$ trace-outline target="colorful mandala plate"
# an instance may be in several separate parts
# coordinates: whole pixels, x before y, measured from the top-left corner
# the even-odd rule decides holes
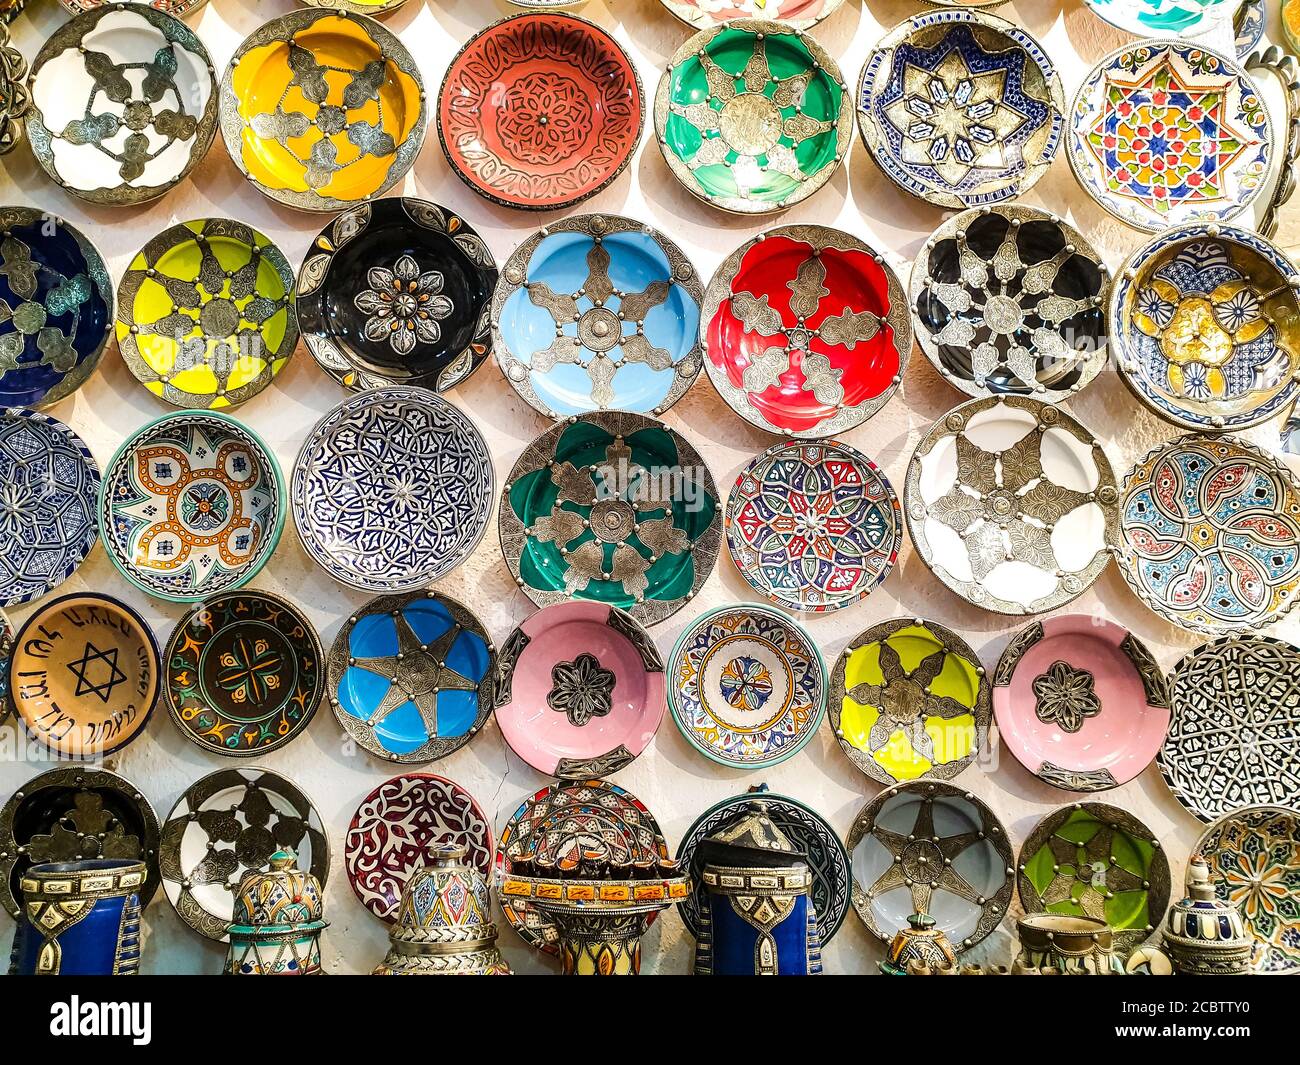
[[[11,152],[22,138],[26,116],[30,108],[31,102],[28,86],[28,66],[21,52],[11,45],[6,24],[10,15],[4,10],[4,5],[0,5],[0,156]],[[9,11],[15,10],[11,0]]]
[[[172,633],[164,654],[165,681],[164,694],[171,718],[183,735],[201,748],[217,754],[240,757],[256,755],[284,746],[305,730],[318,706],[325,688],[324,655],[316,632],[308,619],[291,604],[266,592],[242,591],[213,596],[189,612]]]
[[[452,780],[430,773],[409,773],[391,778],[377,787],[361,802],[351,820],[345,839],[344,862],[348,879],[361,904],[382,920],[391,924],[396,918],[404,887],[412,875],[426,864],[432,846],[454,844],[466,847],[468,863],[490,878],[495,854],[492,825],[471,794]]]
[[[508,636],[500,655],[495,684],[495,717],[504,739],[519,757],[543,774],[568,779],[600,778],[626,766],[650,744],[666,709],[664,665],[653,640],[639,623],[622,610],[594,602],[569,602],[550,605],[531,615]]]
[[[912,317],[898,276],[871,247],[847,233],[816,225],[797,225],[775,228],[741,246],[722,263],[707,287],[701,319],[708,375],[728,405],[745,420],[769,432],[820,439],[853,428],[874,415],[896,391],[912,347]]]
[[[770,602],[796,611],[823,612],[851,605],[867,597],[891,573],[903,540],[900,506],[891,485],[875,464],[850,446],[832,441],[824,443],[779,443],[752,461],[739,475],[726,505],[725,524],[729,552],[742,576]]]
[[[863,141],[882,171],[902,189],[940,207],[959,209],[999,203],[1023,194],[1046,173],[1059,145],[1063,127],[1064,97],[1060,77],[1040,44],[1028,33],[1002,18],[964,8],[942,8],[911,17],[889,32],[866,61],[858,91],[858,122]]]
[[[1167,681],[1150,651],[1124,627],[1097,616],[1077,614],[1057,616],[1030,624],[1014,635],[1000,659],[994,678],[993,703],[1001,743],[1026,768],[1046,782],[1067,792],[1098,792],[1132,781],[1154,760],[1169,728],[1170,708]]]
[[[394,384],[418,386],[441,392],[461,383],[485,360],[490,347],[488,304],[497,281],[496,263],[489,249],[473,228],[445,207],[417,198],[391,197],[360,205],[333,220],[318,236],[306,256],[298,277],[297,314],[308,347],[322,368],[343,385],[357,391]]]
[[[820,22],[838,9],[845,0],[662,0],[666,8],[677,18],[698,29],[707,29],[735,19],[766,19],[793,29],[806,30]]]
[[[694,268],[674,242],[635,219],[604,215],[585,215],[563,219],[527,239],[506,263],[491,306],[494,348],[503,375],[529,405],[552,419],[612,408],[657,416],[681,398],[700,372],[699,308],[704,289]]]
[[[521,589],[540,606],[575,598],[602,602],[627,611],[641,624],[657,624],[683,606],[698,592],[716,562],[721,540],[717,487],[704,461],[684,438],[652,418],[624,412],[596,412],[555,425],[526,448],[513,468],[499,507],[500,539],[506,562]]]
[[[987,739],[991,713],[988,679],[976,653],[964,640],[942,625],[918,619],[897,619],[880,623],[859,634],[842,652],[830,676],[829,718],[842,750],[861,771],[881,783],[894,784],[922,777],[949,779],[970,765]]]
[[[71,394],[95,371],[108,340],[113,312],[113,286],[101,254],[75,227],[45,212],[27,207],[4,207],[0,209],[0,325],[0,407],[46,407]]]
[[[240,45],[222,79],[219,117],[225,143],[237,168],[263,193],[280,203],[303,210],[339,211],[380,194],[404,177],[422,146],[427,118],[423,84],[417,63],[396,36],[369,18],[339,11],[296,10],[266,22]]]
[[[1084,0],[1088,7],[1101,18],[1112,25],[1135,35],[1169,37],[1208,34],[1219,26],[1231,21],[1241,0]]]
[[[1119,509],[1119,568],[1135,592],[1153,610],[1178,626],[1213,636],[1239,631],[1253,631],[1276,621],[1294,606],[1300,587],[1300,484],[1280,461],[1241,440],[1188,436],[1156,447],[1125,477]]]
[[[95,516],[100,487],[100,469],[82,439],[59,420],[31,410],[18,407],[0,410],[0,530],[0,606],[18,605],[46,594],[72,575],[91,550],[100,535]]]
[[[793,756],[815,736],[825,711],[827,684],[826,668],[812,637],[795,622],[771,607],[754,604],[722,607],[705,614],[684,630],[676,642],[668,663],[669,701],[673,717],[683,735],[701,753],[722,765],[753,770],[773,766]]]
[[[130,371],[153,393],[179,408],[214,408],[238,405],[265,389],[294,353],[299,333],[293,306],[294,275],[282,252],[265,235],[240,222],[217,218],[178,224],[157,235],[133,259],[120,284],[116,331],[119,348]]]
[[[294,468],[291,493],[295,525],[304,548],[336,581],[365,592],[412,591],[434,582],[465,560],[481,540],[490,519],[495,483],[491,456],[479,430],[461,410],[424,388],[394,387],[366,391],[343,401],[320,420],[303,445]]]
[[[1259,974],[1300,974],[1300,815],[1294,810],[1271,805],[1250,807],[1231,812],[1209,827],[1192,850],[1206,858],[1218,897],[1237,906],[1256,944],[1252,957],[1252,970]]]
[[[763,19],[741,19],[703,29],[678,48],[661,77],[655,97],[654,116],[659,146],[672,172],[690,193],[717,207],[744,215],[779,211],[807,198],[829,181],[847,155],[852,139],[853,120],[851,99],[835,60],[811,37],[791,27]]]
[[[30,615],[16,637],[8,670],[8,684],[16,714],[31,737],[59,758],[98,759],[118,751],[144,732],[159,693],[161,668],[158,649],[147,623],[134,610],[117,600],[100,594],[74,594],[52,600]]]
[[[502,206],[530,209],[555,209],[574,205],[608,186],[630,162],[644,126],[644,93],[633,62],[610,34],[592,23],[569,14],[537,12],[516,15],[497,22],[472,37],[451,62],[440,90],[437,117],[439,137],[452,169],[473,191]]]
[[[172,601],[192,603],[245,584],[261,570],[277,545],[284,524],[285,490],[279,465],[270,449],[250,430],[231,417],[215,412],[176,412],[153,421],[127,438],[109,463],[99,494],[99,522],[107,553],[121,575],[148,594]]]

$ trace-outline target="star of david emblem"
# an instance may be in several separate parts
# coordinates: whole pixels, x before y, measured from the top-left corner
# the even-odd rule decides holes
[[[107,651],[101,650],[88,641],[80,658],[68,664],[68,669],[78,679],[74,695],[79,698],[91,694],[96,695],[106,704],[112,692],[117,685],[127,679],[126,674],[118,668],[118,648],[114,647]]]

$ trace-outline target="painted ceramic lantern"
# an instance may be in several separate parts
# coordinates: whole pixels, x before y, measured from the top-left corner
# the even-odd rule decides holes
[[[315,876],[296,867],[296,856],[292,850],[281,849],[270,857],[269,870],[248,872],[237,888],[232,922],[229,929],[229,948],[224,973],[231,975],[317,975],[322,972],[319,937],[324,928],[322,886]]]
[[[921,911],[908,916],[908,927],[899,930],[887,948],[886,959],[878,964],[883,975],[906,975],[919,969],[929,972],[955,970],[957,966],[956,954],[945,934],[937,925],[936,919]]]
[[[1200,854],[1193,854],[1189,862],[1186,881],[1187,895],[1170,909],[1163,934],[1162,946],[1176,973],[1187,975],[1238,975],[1248,973],[1255,940],[1246,931],[1240,911],[1230,903],[1217,897],[1207,863]]]

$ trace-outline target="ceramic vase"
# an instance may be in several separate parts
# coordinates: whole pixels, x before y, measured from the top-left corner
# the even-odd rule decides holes
[[[1034,913],[1021,918],[1017,924],[1021,947],[1012,967],[1012,974],[1040,974],[1047,973],[1104,975],[1125,973],[1122,960],[1114,956],[1112,931],[1104,921],[1090,917],[1043,913]]]
[[[923,912],[917,912],[908,917],[908,927],[898,931],[889,945],[886,959],[879,964],[881,973],[887,975],[905,975],[918,969],[931,973],[942,971],[956,971],[957,963],[956,954],[950,942],[933,917]]]
[[[1186,880],[1187,896],[1170,908],[1164,929],[1162,947],[1177,975],[1240,975],[1249,972],[1254,940],[1246,929],[1239,911],[1235,906],[1218,898],[1211,880],[1208,865],[1200,854],[1190,858]]]
[[[269,871],[250,871],[240,882],[236,895],[233,920],[229,929],[230,942],[224,973],[231,975],[301,976],[322,974],[319,935],[328,924],[323,919],[322,887],[317,877],[296,867],[297,857],[291,850],[280,850],[271,857]]]

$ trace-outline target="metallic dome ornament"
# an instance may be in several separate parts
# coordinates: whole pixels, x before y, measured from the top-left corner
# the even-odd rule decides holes
[[[904,508],[911,539],[923,561],[944,584],[971,603],[1005,615],[1041,613],[1069,603],[1093,583],[1108,563],[1117,535],[1118,492],[1113,471],[1100,444],[1085,427],[1058,408],[1027,397],[1001,396],[970,400],[935,422],[916,448],[908,468]]]
[[[1256,941],[1246,928],[1241,912],[1232,903],[1218,897],[1207,862],[1198,852],[1189,857],[1186,879],[1186,895],[1170,909],[1163,930],[1161,949],[1169,957],[1174,973],[1192,975],[1239,975],[1249,972]]]
[[[284,848],[271,855],[268,871],[250,870],[236,887],[233,918],[229,930],[229,946],[224,973],[231,975],[306,976],[323,974],[318,936],[329,925],[323,918],[323,888],[315,876],[296,867],[296,856],[291,848]]]
[[[858,91],[857,116],[862,140],[883,172],[902,189],[937,206],[957,210],[1000,203],[1026,193],[1047,171],[1063,136],[1065,102],[1060,76],[1041,45],[1028,32],[997,16],[963,8],[945,7],[908,18],[886,34],[864,65]]]
[[[25,121],[31,106],[31,98],[28,86],[28,66],[21,52],[11,44],[10,36],[5,22],[0,22],[0,157],[12,151],[22,137]]]
[[[853,130],[852,100],[834,59],[810,36],[782,23],[761,19],[742,18],[701,30],[676,50],[660,79],[654,103],[655,129],[660,148],[672,173],[690,193],[718,208],[740,214],[762,214],[782,210],[809,197],[829,181],[848,154]]]
[[[669,12],[686,24],[698,30],[708,29],[736,19],[765,19],[796,30],[808,30],[838,10],[845,0],[661,0]],[[982,0],[982,2],[999,2],[999,0]]]
[[[1014,204],[971,209],[946,220],[930,237],[913,264],[908,298],[915,312],[918,343],[932,364],[952,385],[973,397],[1001,394],[1031,395],[1048,402],[1058,402],[1080,391],[1100,372],[1106,361],[1106,309],[1111,277],[1098,252],[1079,231],[1053,214],[1032,207]]]

